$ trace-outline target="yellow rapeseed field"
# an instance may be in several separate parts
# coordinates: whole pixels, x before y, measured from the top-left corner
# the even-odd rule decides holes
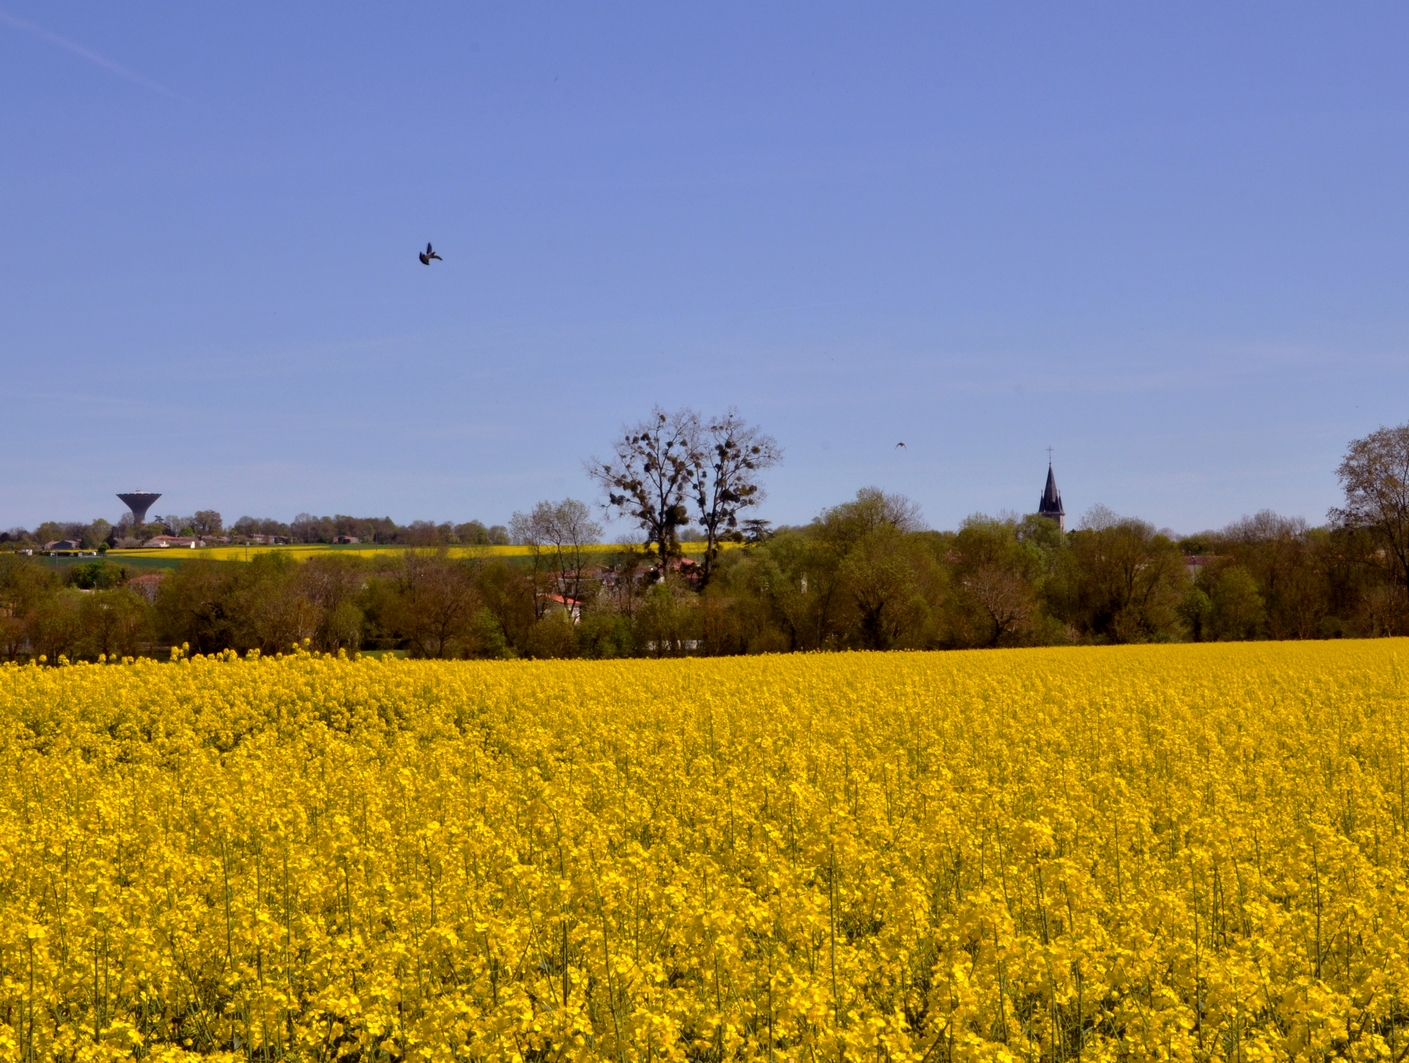
[[[398,545],[356,544],[352,545],[288,544],[289,545],[217,546],[194,548],[135,548],[109,550],[106,556],[111,560],[159,558],[181,560],[201,559],[223,561],[248,561],[261,554],[278,553],[300,562],[318,556],[368,557],[399,556],[414,548]],[[459,559],[476,559],[498,557],[519,558],[532,556],[533,548],[523,545],[457,545],[444,548],[448,556]],[[615,544],[589,544],[581,547],[582,552],[597,557],[643,550],[638,546]],[[702,542],[686,542],[678,544],[683,555],[690,556],[703,554],[706,544]],[[718,544],[724,550],[738,548],[740,544],[729,542]],[[556,556],[551,547],[541,548],[546,555]]]
[[[621,662],[424,663],[289,656],[0,669],[0,1059],[126,1058],[615,1060],[1402,1059],[1409,1048],[1404,642],[1388,641]]]

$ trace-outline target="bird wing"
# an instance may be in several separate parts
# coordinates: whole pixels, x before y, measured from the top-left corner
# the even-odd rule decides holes
[[[429,259],[425,253],[421,253],[417,256],[422,264],[429,265]]]
[[[432,255],[433,251],[432,244],[428,242],[426,250],[426,255]]]
[[[431,252],[429,256],[430,258],[443,261],[442,257],[437,253]]]

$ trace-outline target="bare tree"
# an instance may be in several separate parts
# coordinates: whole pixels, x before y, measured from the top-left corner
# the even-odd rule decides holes
[[[586,547],[599,540],[604,532],[601,525],[593,521],[587,505],[573,498],[557,503],[542,501],[528,514],[515,512],[509,524],[512,540],[530,548],[535,574],[535,598],[541,597],[538,593],[540,567],[547,562],[548,587],[561,599],[565,609],[576,619],[577,603],[581,603],[587,559]],[[536,607],[536,615],[541,618],[543,610]]]
[[[614,461],[606,462],[593,458],[586,463],[587,474],[602,487],[606,496],[605,511],[634,521],[644,534],[644,546],[654,548],[662,562],[679,553],[679,530],[690,522],[686,502],[692,488],[695,471],[695,452],[699,429],[698,416],[686,407],[670,415],[657,406],[649,420],[624,428],[622,438],[614,444]]]
[[[516,511],[512,516],[508,525],[511,543],[528,548],[531,562],[531,582],[534,620],[541,620],[547,611],[553,580],[547,568],[549,557],[547,541],[547,526],[551,519],[552,502],[539,502],[529,514]]]
[[[739,520],[740,511],[761,501],[764,495],[757,473],[782,461],[782,451],[774,439],[742,420],[736,409],[731,408],[721,417],[710,419],[702,428],[692,450],[693,465],[692,492],[698,513],[697,520],[705,534],[704,579],[708,581],[721,541],[742,541],[744,537]]]
[[[590,509],[583,503],[573,499],[566,499],[553,507],[550,519],[545,528],[547,541],[551,544],[556,554],[556,576],[561,596],[581,602],[588,556],[585,548],[601,540],[603,527],[591,519]]]
[[[1368,529],[1379,542],[1392,575],[1401,588],[1409,589],[1409,424],[1392,428],[1380,428],[1366,438],[1352,441],[1336,474],[1345,493],[1345,506],[1330,510],[1329,518],[1346,526]]]

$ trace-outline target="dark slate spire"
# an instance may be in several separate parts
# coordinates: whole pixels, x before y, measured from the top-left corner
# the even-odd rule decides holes
[[[1065,530],[1065,515],[1060,493],[1056,485],[1052,467],[1049,460],[1049,469],[1045,487],[1039,504],[1038,515],[1055,520],[1063,531]]]

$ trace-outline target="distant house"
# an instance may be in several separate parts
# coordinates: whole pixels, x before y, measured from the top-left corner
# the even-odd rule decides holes
[[[142,545],[146,548],[194,548],[205,545],[200,539],[189,537],[160,535],[148,540]]]
[[[668,558],[665,566],[667,571],[677,574],[688,584],[696,590],[700,589],[703,581],[703,569],[699,562],[691,558],[684,557]],[[649,570],[648,578],[652,583],[662,578],[660,565],[655,565]]]
[[[80,541],[69,539],[52,541],[43,545],[46,552],[59,552],[76,551],[81,549],[82,545]]]
[[[548,607],[552,611],[565,613],[574,624],[579,623],[581,619],[581,600],[575,598],[556,594],[551,594],[546,597],[548,602],[553,603]]]
[[[349,535],[340,535],[335,537],[334,542],[338,544],[360,544],[360,537]]]

